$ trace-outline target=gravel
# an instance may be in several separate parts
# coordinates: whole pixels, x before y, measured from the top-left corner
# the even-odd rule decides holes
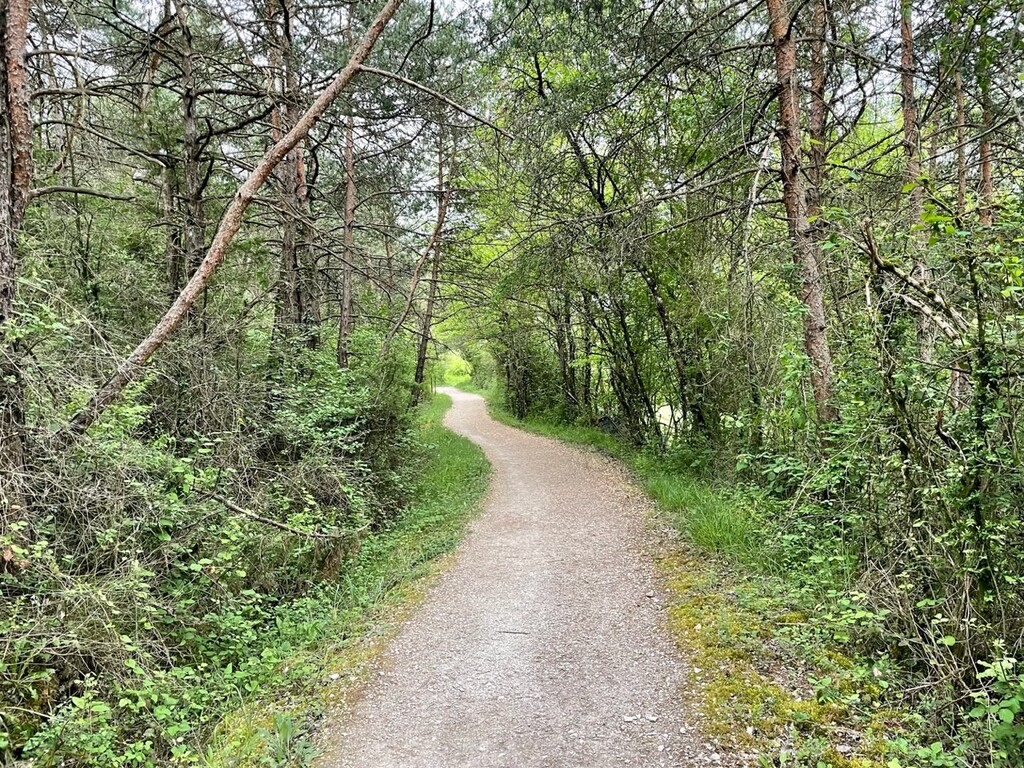
[[[330,746],[320,768],[428,768],[672,766],[709,765],[715,750],[702,740],[688,715],[685,668],[663,624],[665,600],[647,551],[652,534],[645,525],[644,502],[618,467],[600,456],[493,422],[481,397],[442,388],[455,401],[445,424],[480,445],[493,465],[492,487],[483,514],[475,521],[452,566],[441,575],[421,605],[384,652],[379,671],[345,715],[325,725]]]

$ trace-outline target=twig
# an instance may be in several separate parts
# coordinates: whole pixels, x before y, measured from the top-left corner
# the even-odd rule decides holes
[[[135,196],[126,196],[87,188],[64,186],[49,186],[32,189],[29,194],[31,200],[45,195],[62,193],[87,195],[107,199],[130,202],[135,200]]]
[[[419,90],[443,102],[470,118],[485,125],[510,140],[515,140],[512,135],[492,122],[474,113],[463,106],[440,93],[424,85],[392,72],[371,67],[365,66],[360,66],[361,71],[397,81]]]
[[[359,534],[369,529],[369,523],[357,529],[338,533],[328,533],[302,530],[276,520],[264,517],[240,506],[229,499],[214,492],[207,492],[207,496],[232,511],[253,520],[299,536],[308,538],[338,540],[352,538],[357,538]]]

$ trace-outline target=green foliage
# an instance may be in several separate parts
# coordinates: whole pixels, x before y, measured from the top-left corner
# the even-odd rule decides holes
[[[0,625],[6,648],[0,668],[0,749],[6,759],[31,759],[36,765],[139,766],[196,762],[218,721],[231,710],[283,687],[308,689],[322,665],[307,653],[330,637],[356,633],[376,604],[453,544],[486,485],[487,463],[476,448],[439,426],[446,403],[433,403],[413,430],[407,420],[381,413],[381,397],[359,382],[365,371],[340,372],[315,355],[302,361],[305,375],[276,383],[274,418],[248,442],[241,434],[181,439],[140,439],[138,432],[150,409],[134,400],[112,411],[75,450],[55,457],[35,479],[52,489],[47,517],[19,523],[0,537],[0,550],[10,550],[18,568],[0,576],[4,596]],[[261,765],[303,765],[311,757],[299,723],[281,715],[258,738]],[[249,500],[246,506],[295,530],[341,536],[335,539],[297,535],[228,509],[218,501],[219,493]],[[287,464],[277,447],[287,444]]]
[[[464,358],[452,352],[449,352],[442,356],[440,363],[441,373],[441,380],[444,385],[464,388],[472,383],[474,378],[472,365]]]
[[[969,711],[969,716],[982,723],[985,730],[991,733],[994,744],[993,760],[996,764],[1017,765],[1024,761],[1024,681],[1015,658],[1003,658],[990,663],[983,663],[983,670],[976,675],[984,687],[972,694],[976,705]]]

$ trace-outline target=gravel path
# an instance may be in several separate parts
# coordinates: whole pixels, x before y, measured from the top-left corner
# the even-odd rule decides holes
[[[653,567],[643,553],[650,534],[644,528],[643,500],[616,466],[605,458],[493,422],[481,397],[442,388],[455,401],[445,424],[480,445],[493,465],[492,487],[484,513],[478,518],[451,568],[444,572],[385,652],[380,671],[341,722],[329,727],[333,751],[319,764],[325,768],[570,768],[637,766],[707,766],[718,760],[686,724],[683,702],[684,668],[662,624],[663,610]]]

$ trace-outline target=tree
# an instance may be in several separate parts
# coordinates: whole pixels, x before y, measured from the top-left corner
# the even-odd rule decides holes
[[[92,397],[86,406],[77,413],[70,424],[73,433],[83,433],[125,389],[141,375],[144,365],[179,326],[226,256],[228,247],[241,226],[244,214],[260,188],[276,167],[301,141],[328,107],[341,95],[368,56],[403,0],[388,0],[361,40],[347,64],[281,139],[272,146],[236,192],[223,217],[206,255],[185,287],[152,331],[121,364],[114,375]]]
[[[767,0],[770,30],[774,47],[778,88],[778,132],[780,144],[783,192],[794,261],[802,284],[800,296],[806,310],[804,321],[804,345],[811,367],[811,381],[819,416],[824,421],[833,421],[838,415],[832,400],[833,376],[832,356],[828,341],[821,268],[823,257],[819,243],[815,239],[808,216],[802,177],[800,100],[794,20],[790,15],[784,0]]]
[[[30,196],[32,139],[29,106],[29,90],[24,63],[29,12],[29,0],[13,0],[0,7],[0,31],[2,38],[0,49],[0,104],[3,108],[0,118],[0,475],[9,479],[0,492],[0,513],[5,526],[15,519],[22,504],[21,494],[22,476],[25,471],[24,442],[24,396],[21,367],[22,363],[17,324],[17,296],[20,265],[18,238]]]

